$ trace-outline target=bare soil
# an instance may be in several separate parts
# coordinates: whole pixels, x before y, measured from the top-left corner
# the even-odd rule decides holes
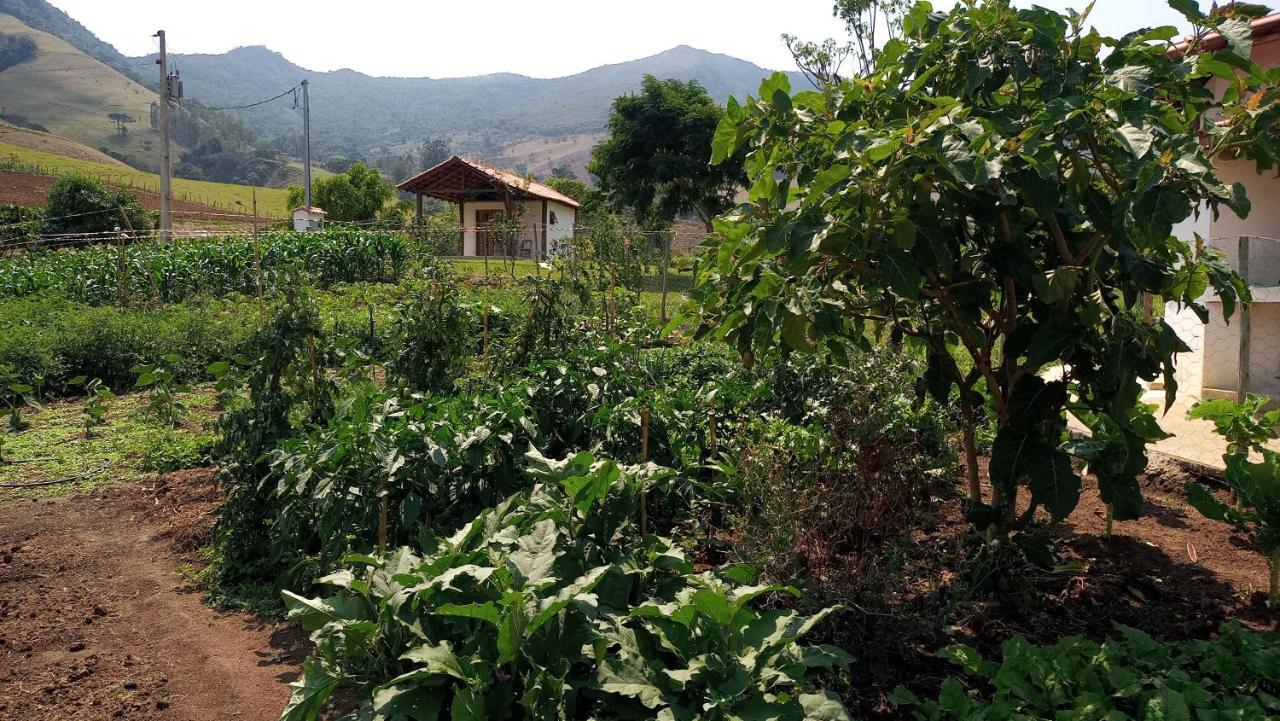
[[[84,497],[0,503],[0,719],[15,721],[125,719],[132,721],[266,721],[278,718],[306,651],[305,636],[296,630],[239,613],[220,612],[203,603],[200,594],[187,586],[176,570],[194,549],[207,544],[212,512],[218,501],[207,470],[171,474],[137,484],[124,484]]]
[[[209,541],[211,514],[219,501],[207,471],[177,473],[69,499],[0,502],[0,720],[125,719],[147,721],[271,720],[277,718],[309,646],[298,629],[210,608],[175,570]],[[1003,641],[1016,633],[1044,643],[1069,633],[1104,638],[1121,622],[1169,639],[1209,637],[1222,622],[1232,618],[1257,628],[1278,628],[1280,617],[1262,603],[1268,572],[1265,559],[1225,525],[1205,520],[1185,503],[1183,485],[1197,474],[1175,463],[1157,461],[1143,480],[1148,515],[1141,520],[1116,524],[1113,536],[1104,538],[1105,508],[1089,481],[1079,508],[1065,523],[1039,525],[1059,554],[1058,568],[1037,570],[1024,564],[985,566],[977,562],[958,498],[938,501],[929,520],[918,527],[878,598],[846,598],[846,610],[819,634],[854,651],[858,658],[844,693],[862,718],[895,717],[885,698],[899,684],[930,694],[953,668],[933,655],[936,649],[952,643],[969,643],[994,656]],[[989,579],[990,591],[970,591],[976,573]]]
[[[1011,558],[1001,562],[979,561],[958,497],[944,501],[914,534],[903,567],[880,597],[845,614],[832,638],[854,650],[863,649],[847,694],[865,718],[897,718],[886,697],[900,684],[922,694],[936,694],[941,681],[956,668],[933,655],[937,649],[957,642],[974,646],[990,658],[997,658],[1001,643],[1018,634],[1037,643],[1050,643],[1065,635],[1080,635],[1099,640],[1115,635],[1115,624],[1130,626],[1167,640],[1211,638],[1222,623],[1230,619],[1260,630],[1280,630],[1280,614],[1264,605],[1269,572],[1266,558],[1227,525],[1204,518],[1185,501],[1186,481],[1216,482],[1197,469],[1158,455],[1141,480],[1146,506],[1143,519],[1114,523],[1112,536],[1105,536],[1106,507],[1099,496],[1095,478],[1087,478],[1079,506],[1067,520],[1054,524],[1042,516],[1033,531],[1046,536],[1059,557],[1056,568],[1041,569]],[[973,590],[977,578],[983,579],[986,589]],[[991,497],[983,463],[984,492]]]

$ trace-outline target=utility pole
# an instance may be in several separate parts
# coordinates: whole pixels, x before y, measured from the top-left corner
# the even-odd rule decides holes
[[[159,30],[155,35],[159,40],[159,56],[157,60],[159,67],[159,119],[161,135],[160,184],[160,215],[159,226],[161,241],[170,241],[172,236],[171,179],[170,137],[170,122],[169,118],[171,87],[168,73],[165,30]]]
[[[304,131],[304,204],[308,209],[312,206],[311,159],[310,136],[309,103],[308,80],[301,81],[303,101]]]

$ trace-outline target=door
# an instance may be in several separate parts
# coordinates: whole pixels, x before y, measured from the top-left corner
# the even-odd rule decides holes
[[[502,255],[501,243],[495,238],[491,228],[492,224],[502,212],[500,209],[477,209],[475,213],[476,235],[475,252],[477,256],[493,256]]]

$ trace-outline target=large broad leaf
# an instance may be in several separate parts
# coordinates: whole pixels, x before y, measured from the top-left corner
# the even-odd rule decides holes
[[[484,698],[480,691],[468,686],[459,686],[454,688],[454,696],[450,710],[450,721],[485,721]]]
[[[449,676],[466,681],[470,675],[465,671],[448,641],[437,644],[424,644],[413,648],[402,655],[400,659],[414,662],[422,665],[423,669],[432,674]]]
[[[322,663],[315,659],[308,659],[304,664],[302,677],[297,681],[290,684],[292,691],[290,699],[282,713],[280,721],[312,721],[318,718],[325,704],[339,683],[339,679],[329,673]]]
[[[381,687],[373,694],[373,710],[375,717],[389,719],[403,717],[417,721],[435,721],[439,718],[444,706],[446,695],[445,689],[418,685]]]
[[[1125,123],[1116,130],[1116,137],[1128,148],[1135,158],[1141,158],[1149,152],[1154,141],[1154,137],[1150,131],[1136,126],[1130,123]]]
[[[649,677],[647,669],[641,665],[641,661],[633,657],[621,658],[611,656],[601,660],[598,672],[598,686],[603,692],[634,698],[646,708],[655,709],[669,704],[662,689],[655,685]]]
[[[1126,65],[1110,73],[1107,78],[1108,83],[1125,91],[1137,94],[1141,94],[1151,87],[1151,72],[1148,68],[1137,65]]]
[[[545,519],[535,524],[529,533],[517,539],[517,548],[509,556],[512,563],[518,568],[526,583],[535,585],[548,580],[554,580],[551,571],[556,559],[556,545],[560,536],[559,528],[555,522],[549,519]]]
[[[1033,503],[1044,506],[1056,520],[1061,520],[1070,514],[1075,508],[1079,499],[1082,483],[1080,478],[1074,471],[1070,456],[1060,450],[1047,455],[1040,454],[1030,459],[1027,468]]]
[[[1222,22],[1216,29],[1226,42],[1227,50],[1241,59],[1247,61],[1251,55],[1253,44],[1253,30],[1249,19],[1236,17]]]
[[[828,691],[821,694],[801,694],[799,700],[804,712],[804,718],[808,721],[850,721],[850,717],[836,694]]]

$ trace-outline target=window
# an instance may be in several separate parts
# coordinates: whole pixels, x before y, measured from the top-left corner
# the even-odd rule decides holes
[[[555,211],[549,211],[549,222],[552,226],[558,224],[558,220]]]

